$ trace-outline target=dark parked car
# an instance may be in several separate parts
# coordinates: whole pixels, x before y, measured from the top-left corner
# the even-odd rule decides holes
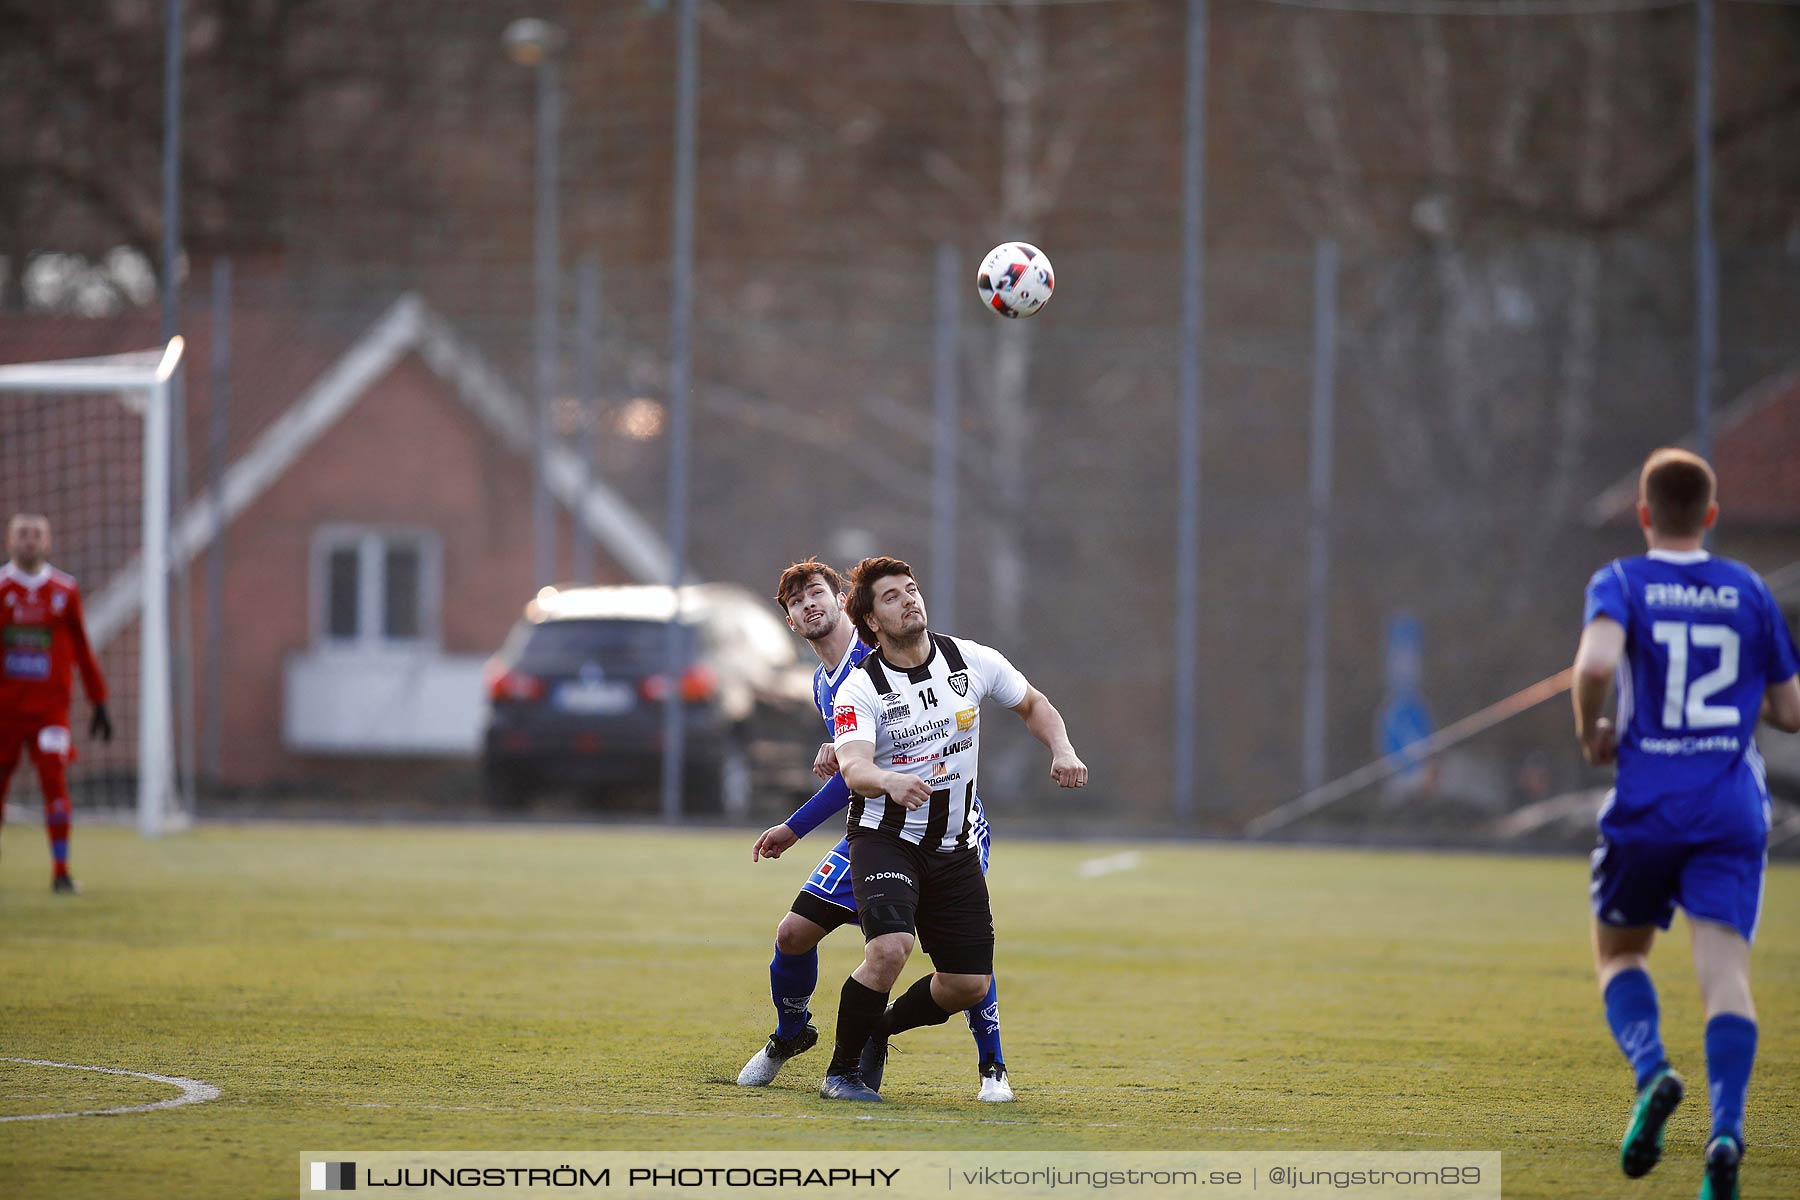
[[[747,812],[753,795],[773,795],[783,802],[810,791],[810,763],[823,732],[811,700],[811,671],[800,663],[793,637],[769,605],[744,589],[718,583],[683,587],[679,623],[680,669],[671,679],[667,666],[669,624],[675,617],[675,593],[666,585],[543,589],[487,666],[488,718],[484,736],[483,776],[490,801],[519,807],[541,790],[577,790],[618,806],[646,806],[660,780],[665,698],[674,687],[684,703],[684,806],[688,811]]]

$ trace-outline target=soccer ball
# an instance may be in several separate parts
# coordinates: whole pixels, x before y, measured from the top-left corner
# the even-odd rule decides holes
[[[1013,241],[1000,244],[985,255],[980,266],[977,279],[978,293],[984,305],[1006,318],[1030,317],[1040,311],[1050,299],[1054,288],[1054,275],[1049,259],[1036,247],[1024,242]]]

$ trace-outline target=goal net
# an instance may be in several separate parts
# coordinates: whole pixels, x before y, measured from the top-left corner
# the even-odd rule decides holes
[[[171,678],[168,548],[172,407],[177,401],[182,342],[178,337],[162,349],[102,358],[0,365],[0,522],[19,512],[44,514],[52,527],[51,564],[74,577],[81,589],[89,636],[108,686],[114,737],[109,744],[88,736],[88,703],[78,679],[69,717],[78,757],[69,773],[71,798],[78,811],[135,813],[141,833],[152,837],[191,820],[191,805],[176,786]],[[13,772],[9,801],[36,806],[41,799],[30,762],[23,758]]]

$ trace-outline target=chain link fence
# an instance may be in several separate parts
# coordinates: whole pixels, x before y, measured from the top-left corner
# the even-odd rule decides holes
[[[1682,439],[1695,423],[1694,16],[1692,5],[1459,6],[1214,3],[1208,13],[1199,607],[1178,614],[1174,588],[1185,7],[1168,2],[908,4],[719,0],[701,4],[690,568],[765,593],[788,560],[894,552],[914,563],[938,623],[1006,651],[1062,709],[1096,784],[1060,794],[1024,732],[992,723],[983,793],[998,823],[1171,830],[1175,628],[1192,622],[1200,646],[1196,830],[1226,834],[1310,788],[1309,735],[1329,780],[1389,751],[1396,620],[1417,650],[1407,687],[1436,729],[1554,673],[1572,656],[1582,584],[1599,561],[1635,550],[1637,531],[1596,504],[1653,447]],[[185,314],[205,340],[213,325],[210,263],[230,259],[235,274],[224,463],[237,461],[404,295],[418,295],[527,407],[533,390],[533,75],[506,60],[499,32],[526,14],[562,28],[561,315],[550,430],[654,530],[668,517],[675,11],[661,3],[190,3],[186,14]],[[130,116],[158,96],[161,5],[145,1],[78,28],[41,5],[14,6],[22,37],[0,51],[25,120],[1,123],[0,223],[9,309],[121,322],[148,298],[106,255],[155,245],[155,129]],[[1720,274],[1716,411],[1791,368],[1800,354],[1800,64],[1800,9],[1731,3],[1719,8],[1715,126]],[[1591,790],[1558,698],[1288,828],[1289,833],[1518,843],[1558,836],[1548,803]],[[1044,247],[1057,267],[1057,297],[1033,322],[1000,322],[973,303],[973,268],[990,243],[1017,236]],[[1800,511],[1734,527],[1729,471],[1718,548],[1772,572],[1800,558]],[[423,802],[459,793],[455,762],[373,771],[379,794]],[[512,539],[530,501],[494,468],[461,482]],[[309,794],[350,768],[288,752],[253,786]],[[211,392],[197,387],[188,420],[189,500],[206,488]],[[1315,508],[1312,442],[1320,377],[1333,418],[1328,501]],[[1307,733],[1308,622],[1323,610],[1323,729]],[[194,653],[237,636],[232,538],[225,538],[224,633],[200,626]],[[1336,249],[1331,347],[1318,332],[1318,253]],[[943,443],[955,489],[948,548],[933,529]],[[506,628],[463,630],[456,652],[480,656],[500,644]],[[1329,572],[1315,594],[1308,542],[1322,517]],[[599,311],[585,328],[575,299],[584,270],[598,280]],[[935,272],[941,246],[960,268],[946,312]],[[523,571],[497,582],[523,603],[536,585]],[[353,518],[315,501],[296,521]],[[227,653],[219,707],[238,688]]]

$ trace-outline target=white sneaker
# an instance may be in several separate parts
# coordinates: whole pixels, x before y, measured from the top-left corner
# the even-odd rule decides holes
[[[1013,1102],[1015,1098],[1003,1064],[995,1062],[983,1068],[978,1100],[984,1102],[1007,1103]]]
[[[749,1060],[740,1072],[737,1081],[739,1086],[756,1087],[768,1085],[775,1079],[787,1061],[810,1049],[818,1042],[817,1029],[809,1023],[802,1032],[787,1040],[771,1036],[766,1045]]]

